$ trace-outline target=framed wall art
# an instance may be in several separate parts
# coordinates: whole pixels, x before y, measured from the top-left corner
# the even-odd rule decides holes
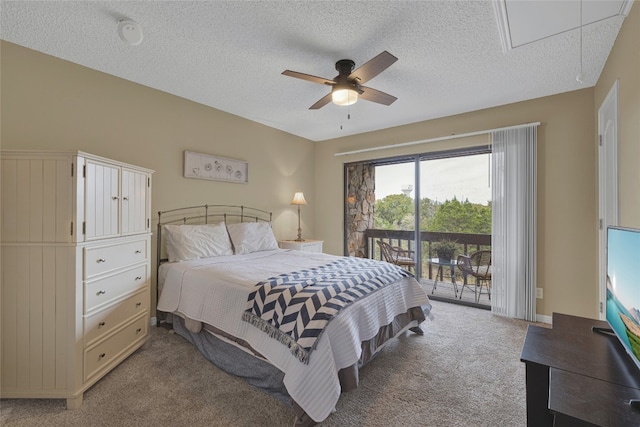
[[[184,177],[189,178],[240,183],[248,183],[248,163],[244,161],[210,155],[186,151],[184,153]]]

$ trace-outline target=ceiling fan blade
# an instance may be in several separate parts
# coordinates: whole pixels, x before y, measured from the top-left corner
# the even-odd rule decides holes
[[[309,81],[316,83],[329,85],[333,85],[336,83],[332,80],[329,80],[324,78],[311,75],[303,73],[287,70],[286,70],[281,74],[288,76],[297,78]]]
[[[332,101],[332,94],[330,93],[323,97],[315,103],[310,107],[309,108],[310,110],[319,109]]]
[[[358,83],[361,84],[365,83],[379,74],[398,60],[395,56],[386,51],[384,51],[370,60],[351,73],[348,77],[349,80],[358,79]]]
[[[390,105],[398,99],[393,96],[375,89],[368,87],[361,86],[360,88],[363,92],[358,96],[361,98],[370,101],[385,105]]]

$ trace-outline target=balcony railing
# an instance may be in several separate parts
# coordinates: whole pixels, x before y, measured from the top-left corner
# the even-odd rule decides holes
[[[429,259],[437,257],[433,245],[437,241],[449,240],[455,242],[457,246],[457,254],[463,254],[467,255],[479,250],[491,250],[491,235],[483,234],[459,233],[433,232],[424,231],[420,233],[420,240],[422,252],[422,261],[421,265],[422,277],[433,281],[435,269],[433,265],[428,262]],[[394,246],[398,246],[413,251],[415,250],[415,231],[397,230],[369,229],[365,231],[366,244],[365,253],[368,258],[381,259],[381,255],[376,240],[382,240],[387,242]]]

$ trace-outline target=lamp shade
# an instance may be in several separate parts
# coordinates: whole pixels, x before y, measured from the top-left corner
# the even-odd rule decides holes
[[[355,90],[348,88],[343,88],[339,89],[337,88],[332,91],[332,100],[334,104],[341,106],[346,106],[351,105],[357,102],[358,98],[358,94]]]
[[[296,192],[290,204],[293,205],[306,205],[307,203],[304,197],[303,192]]]

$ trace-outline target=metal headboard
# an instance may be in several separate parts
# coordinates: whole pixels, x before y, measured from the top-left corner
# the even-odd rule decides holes
[[[204,205],[185,207],[158,212],[157,237],[157,256],[156,263],[157,273],[161,264],[169,260],[162,257],[163,242],[162,237],[163,226],[170,224],[191,224],[193,225],[223,222],[228,223],[259,222],[261,221],[271,223],[273,214],[270,212],[255,208],[239,205],[208,205]]]
[[[161,264],[168,262],[168,258],[163,258],[162,254],[164,245],[163,238],[163,226],[170,224],[190,224],[194,225],[224,222],[226,223],[260,222],[261,221],[271,223],[273,214],[270,212],[250,207],[238,205],[200,205],[180,208],[158,212],[158,216],[156,249],[157,253],[156,260],[156,278],[155,285],[156,299],[158,298],[159,284],[159,269]],[[159,326],[161,322],[160,313],[157,313]]]

